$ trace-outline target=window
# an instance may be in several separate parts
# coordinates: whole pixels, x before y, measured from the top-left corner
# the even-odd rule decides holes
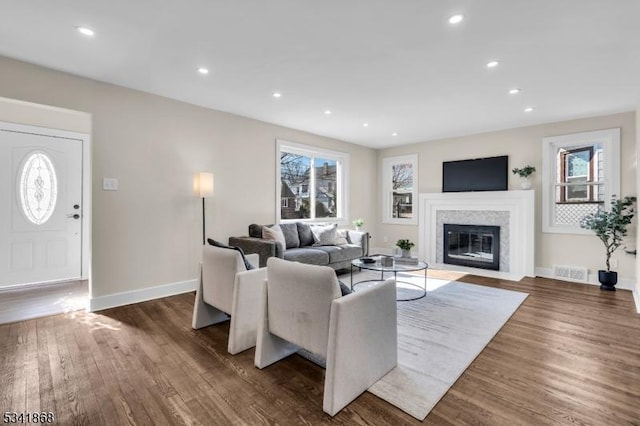
[[[383,162],[383,223],[408,224],[417,224],[417,215],[415,202],[417,199],[417,186],[418,176],[417,171],[418,159],[416,154],[385,158]]]
[[[310,221],[331,219],[339,221],[346,221],[347,213],[346,193],[349,157],[347,153],[334,152],[283,141],[277,141],[277,180],[279,181],[277,195],[279,200],[277,214],[279,221],[296,220],[306,220]]]
[[[607,209],[612,195],[620,193],[620,177],[619,173],[620,155],[620,128],[543,138],[543,232],[584,234],[589,232],[580,228],[580,220],[587,214],[603,209]]]
[[[41,225],[45,223],[49,220],[55,209],[57,200],[57,176],[51,159],[42,151],[34,151],[27,158],[21,170],[21,176],[19,182],[19,191],[21,204],[23,212],[29,221],[37,225]]]
[[[559,202],[601,201],[594,198],[597,193],[594,189],[594,185],[587,184],[590,182],[600,182],[596,173],[594,152],[602,153],[602,149],[600,144],[588,146],[570,150],[560,149],[558,155],[560,175],[560,184],[566,184],[561,186]]]

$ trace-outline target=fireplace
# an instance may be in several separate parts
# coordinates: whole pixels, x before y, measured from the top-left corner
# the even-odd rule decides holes
[[[444,234],[443,255],[444,263],[485,269],[496,270],[500,270],[500,226],[495,226],[444,224]]]

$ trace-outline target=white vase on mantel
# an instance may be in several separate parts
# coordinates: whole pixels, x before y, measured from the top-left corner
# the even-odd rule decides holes
[[[520,181],[521,188],[524,190],[528,190],[531,189],[532,185],[532,183],[530,177],[522,177]]]
[[[362,227],[358,226],[355,226],[355,231],[360,232],[361,232]]]

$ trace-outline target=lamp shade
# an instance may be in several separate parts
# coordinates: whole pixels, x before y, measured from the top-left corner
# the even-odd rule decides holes
[[[194,194],[200,198],[205,198],[212,197],[214,193],[214,178],[213,173],[204,172],[200,172],[195,174],[194,179]]]

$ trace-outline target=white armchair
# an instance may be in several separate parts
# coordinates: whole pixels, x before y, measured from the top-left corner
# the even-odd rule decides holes
[[[342,297],[334,270],[330,267],[301,264],[272,257],[267,261],[267,280],[263,285],[263,294],[255,357],[255,366],[261,369],[302,349],[326,359],[323,410],[332,417],[397,365],[397,313],[395,284],[392,280]]]
[[[225,321],[231,318],[228,346],[228,352],[232,354],[238,353],[255,346],[260,307],[262,294],[262,283],[266,278],[266,268],[246,270],[242,257],[238,251],[211,246],[204,246],[199,286],[196,293],[192,323],[192,328],[197,329]],[[259,264],[258,254],[250,254],[245,256],[253,266]]]

